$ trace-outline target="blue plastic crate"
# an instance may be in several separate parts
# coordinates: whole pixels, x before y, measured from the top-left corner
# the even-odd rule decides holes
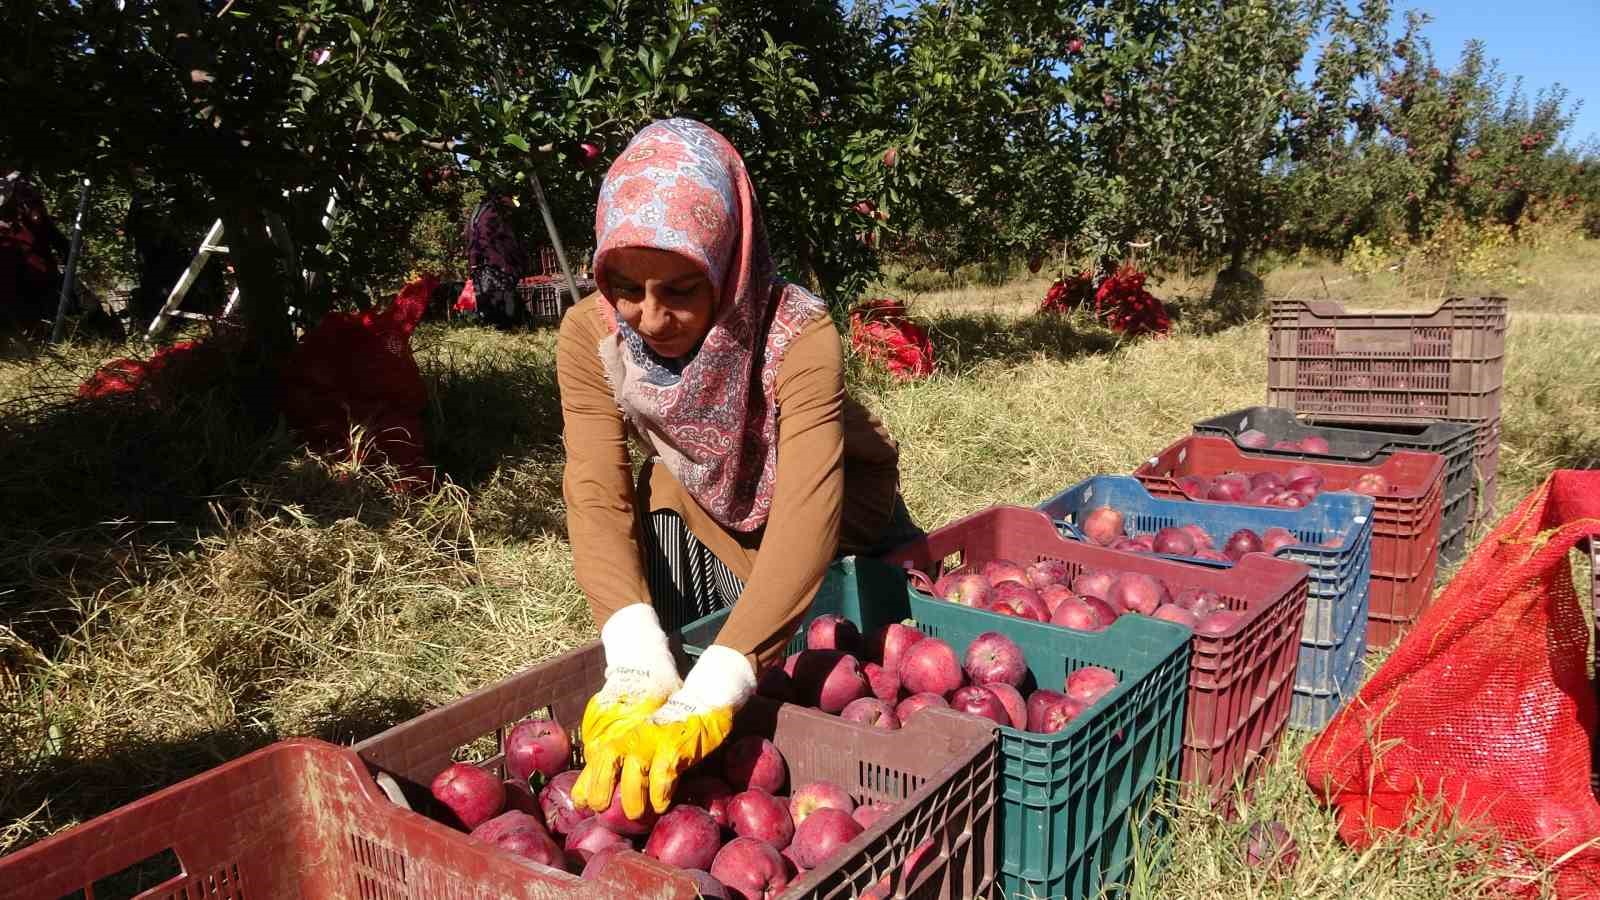
[[[1190,632],[1180,626],[1144,617],[1122,617],[1104,633],[1082,633],[933,600],[909,588],[904,572],[876,560],[849,557],[832,565],[804,620],[828,613],[844,614],[866,634],[886,624],[912,618],[920,631],[948,642],[960,657],[968,643],[985,631],[998,631],[1018,643],[1037,684],[1060,685],[1067,673],[1087,665],[1101,665],[1118,673],[1120,685],[1086,713],[1055,734],[1039,734],[996,725],[1001,770],[997,864],[1004,896],[1094,898],[1130,882],[1136,862],[1157,870],[1164,862],[1167,826],[1160,809],[1176,800],[1189,672]],[[729,614],[725,609],[685,626],[680,632],[685,653],[692,657],[713,640]],[[788,646],[791,653],[804,648],[804,623]]]
[[[1301,673],[1313,668],[1317,674],[1309,679],[1297,679],[1288,725],[1298,730],[1320,730],[1357,692],[1363,680],[1366,645],[1366,609],[1362,608],[1360,620],[1363,624],[1358,627],[1354,625],[1338,644],[1325,648],[1303,648],[1299,664]]]
[[[1131,533],[1144,533],[1192,522],[1205,529],[1219,546],[1238,528],[1249,528],[1259,533],[1273,527],[1283,527],[1308,542],[1281,550],[1275,555],[1303,563],[1309,567],[1307,609],[1295,682],[1294,709],[1329,706],[1337,710],[1348,673],[1342,662],[1356,642],[1350,636],[1359,633],[1361,650],[1365,648],[1371,574],[1372,498],[1348,493],[1322,493],[1303,510],[1153,498],[1138,480],[1127,476],[1094,476],[1066,490],[1037,507],[1054,520],[1075,526],[1081,516],[1097,506],[1110,506],[1124,513],[1124,528]],[[1340,547],[1320,546],[1333,536],[1344,536]],[[1170,557],[1206,567],[1228,564]],[[1076,528],[1063,526],[1063,534],[1071,536]]]

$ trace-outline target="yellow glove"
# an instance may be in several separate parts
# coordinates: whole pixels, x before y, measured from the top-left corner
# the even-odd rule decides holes
[[[608,807],[616,781],[617,759],[614,747],[661,707],[681,685],[667,640],[654,610],[648,604],[633,604],[613,614],[602,629],[601,639],[605,648],[607,665],[605,685],[586,705],[580,733],[586,752],[586,767],[571,792],[575,803],[599,811]]]
[[[595,768],[594,789],[604,781],[608,789],[616,771],[620,770],[623,813],[632,820],[644,814],[647,797],[652,810],[663,814],[670,805],[680,774],[712,753],[726,739],[732,727],[734,715],[755,691],[756,681],[753,668],[742,653],[714,644],[702,655],[677,693],[637,728],[619,740],[608,743],[580,776],[580,784]]]

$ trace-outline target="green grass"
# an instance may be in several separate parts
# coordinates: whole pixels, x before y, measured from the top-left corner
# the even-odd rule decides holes
[[[94,365],[129,348],[83,343],[47,353],[0,345],[0,495],[9,499],[0,529],[0,852],[15,848],[273,740],[303,733],[349,742],[593,637],[593,625],[571,573],[559,480],[563,463],[553,373],[554,333],[513,335],[427,325],[415,340],[431,393],[428,447],[454,484],[426,499],[391,493],[375,475],[305,455],[280,430],[225,403],[224,385],[169,407],[74,403],[71,392]],[[904,492],[913,516],[928,528],[991,503],[1033,503],[1092,473],[1125,472],[1206,416],[1264,401],[1264,329],[1257,320],[1220,331],[1125,344],[1083,319],[1039,320],[1029,315],[1046,285],[1040,278],[993,288],[955,288],[918,297],[941,352],[940,375],[902,385],[854,367],[851,389],[881,415],[901,444]],[[1356,854],[1337,841],[1332,816],[1314,802],[1295,769],[1305,737],[1291,734],[1242,817],[1283,819],[1299,838],[1303,860],[1287,878],[1267,878],[1242,864],[1238,845],[1245,826],[1204,809],[1180,808],[1172,863],[1159,879],[1135,886],[1134,897],[1450,897],[1475,892],[1494,872],[1449,841],[1389,842]],[[1545,282],[1515,297],[1509,342],[1499,505],[1504,511],[1555,467],[1594,467],[1600,458],[1600,314],[1589,278],[1599,245],[1581,242],[1529,258],[1518,269]],[[1382,306],[1406,301],[1401,290],[1351,278],[1366,300]],[[1291,268],[1268,277],[1269,291],[1310,277]],[[1200,294],[1173,277],[1160,292]]]

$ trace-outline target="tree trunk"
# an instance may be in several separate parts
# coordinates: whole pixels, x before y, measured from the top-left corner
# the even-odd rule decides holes
[[[293,338],[289,323],[286,273],[280,271],[278,251],[268,233],[262,210],[241,205],[223,208],[224,233],[240,291],[239,307],[244,326],[247,351],[256,363],[271,363],[281,358],[292,346]]]

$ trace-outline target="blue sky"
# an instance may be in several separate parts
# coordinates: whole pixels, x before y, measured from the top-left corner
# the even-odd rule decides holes
[[[1558,82],[1569,90],[1569,101],[1582,98],[1585,102],[1567,136],[1570,144],[1592,137],[1600,138],[1600,54],[1596,54],[1595,41],[1600,35],[1600,0],[1433,0],[1409,3],[1399,0],[1393,23],[1395,32],[1403,28],[1405,9],[1416,9],[1430,13],[1433,18],[1425,30],[1441,68],[1453,67],[1465,42],[1475,37],[1484,41],[1488,57],[1499,61],[1500,70],[1508,76],[1522,76],[1527,95]]]

